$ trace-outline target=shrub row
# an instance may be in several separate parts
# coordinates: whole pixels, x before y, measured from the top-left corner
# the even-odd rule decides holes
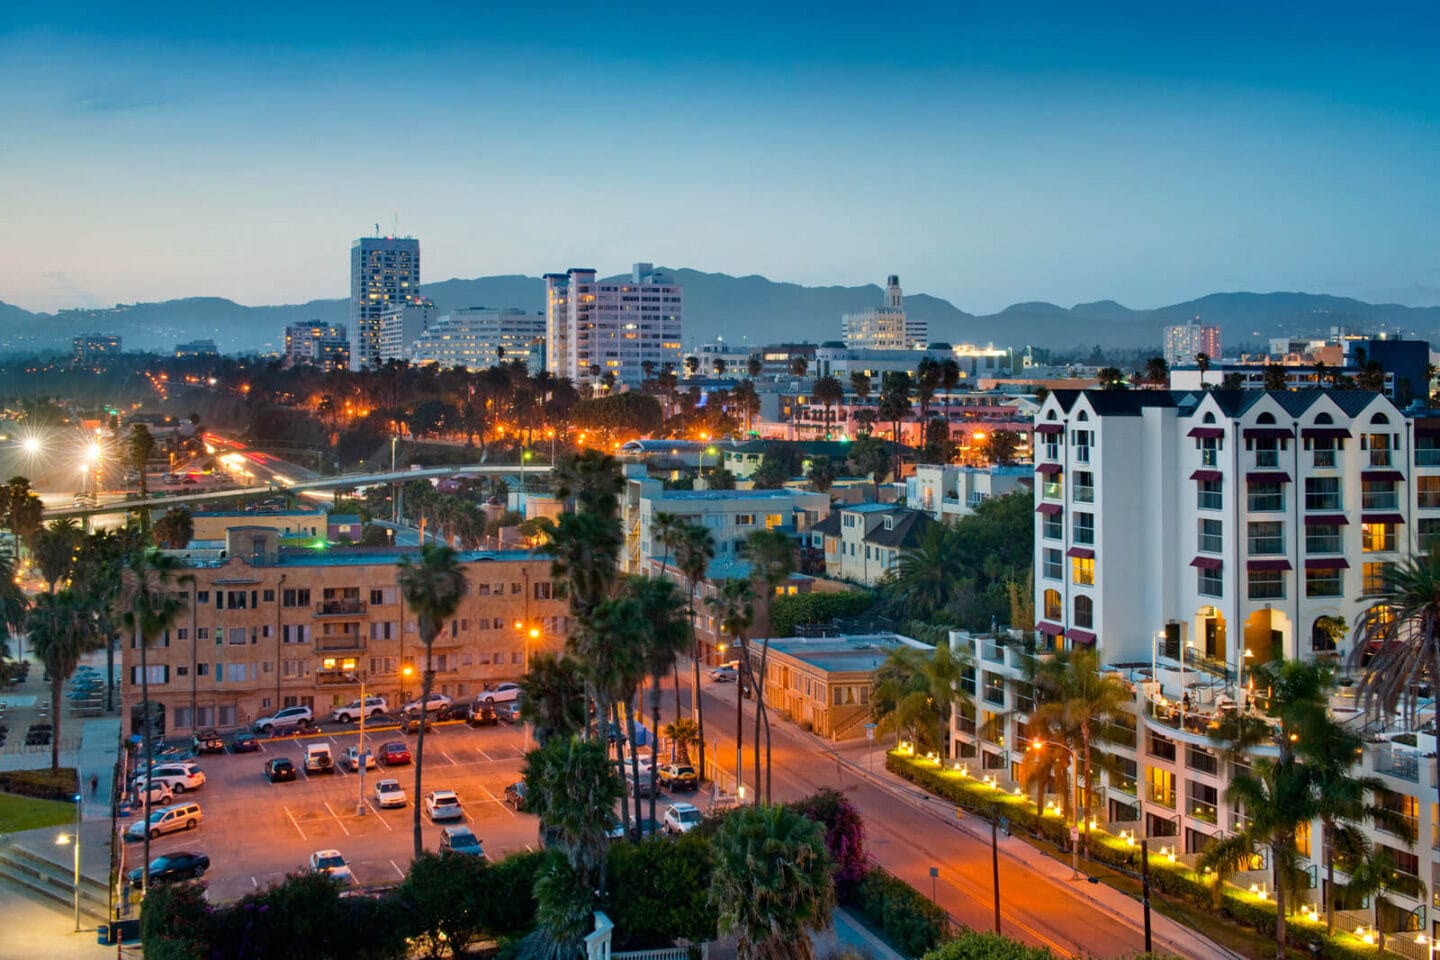
[[[21,770],[0,772],[0,791],[33,798],[71,802],[80,790],[76,770],[72,768],[62,768],[56,771],[45,770]]]
[[[908,956],[918,956],[944,942],[951,932],[948,916],[944,911],[906,883],[878,866],[872,866],[844,899],[844,904],[862,914],[868,925],[879,931],[892,946]]]

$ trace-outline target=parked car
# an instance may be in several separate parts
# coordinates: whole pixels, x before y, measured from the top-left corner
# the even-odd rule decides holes
[[[143,772],[133,779],[137,786],[147,781],[165,784],[173,793],[179,794],[202,787],[206,781],[206,776],[201,768],[190,762],[165,762],[156,764],[150,771],[148,775]]]
[[[639,772],[639,795],[645,797],[658,795],[659,789],[656,772],[653,766],[642,766]],[[635,773],[631,765],[627,763],[624,770],[624,778],[626,793],[632,796],[636,794],[636,778]]]
[[[258,719],[252,724],[252,730],[269,737],[278,731],[296,728],[308,728],[313,722],[313,710],[303,705],[284,708],[269,716]]]
[[[498,719],[508,724],[513,724],[521,721],[521,706],[519,700],[506,703],[499,703],[494,706]]]
[[[678,802],[668,807],[663,817],[664,828],[666,832],[675,835],[687,833],[703,822],[703,815],[699,809],[692,804],[684,802]]]
[[[445,827],[441,831],[439,850],[441,854],[448,852],[465,855],[476,856],[482,859],[486,858],[480,839],[467,827],[463,826]]]
[[[212,728],[201,728],[192,735],[193,750],[198,754],[211,753],[225,753],[225,741],[218,732]]]
[[[333,772],[334,768],[333,758],[328,744],[310,744],[306,746],[304,757],[304,765],[306,773],[328,773]]]
[[[148,834],[153,839],[165,834],[181,830],[196,829],[203,820],[203,813],[198,803],[188,802],[155,809],[144,819],[132,824],[127,830],[127,836],[133,839],[142,839]]]
[[[487,703],[480,703],[473,706],[466,721],[469,726],[473,727],[497,725],[499,721],[499,716],[495,707]]]
[[[210,859],[203,853],[187,851],[181,851],[163,855],[153,859],[149,865],[148,876],[149,885],[153,885],[182,880],[197,878],[203,875],[210,865]],[[144,884],[142,868],[136,867],[127,874],[131,886],[139,890]]]
[[[337,707],[332,711],[331,719],[338,722],[354,722],[358,720],[362,713],[368,718],[380,716],[389,711],[388,701],[382,696],[371,696],[365,698],[363,709],[361,702],[357,699],[344,706]]]
[[[407,806],[408,796],[398,779],[380,779],[374,786],[374,795],[377,806],[383,808]]]
[[[434,713],[434,718],[437,722],[452,721],[467,721],[471,718],[475,705],[468,701],[454,701]]]
[[[342,764],[354,773],[359,770],[361,762],[360,758],[361,752],[357,745],[351,745],[346,748],[342,757]],[[376,759],[373,753],[365,750],[365,761],[366,769],[374,769],[376,765]]]
[[[260,743],[254,734],[248,731],[238,731],[232,737],[231,748],[235,754],[260,751]]]
[[[343,885],[350,885],[354,883],[354,876],[345,859],[339,851],[334,849],[327,849],[314,852],[310,855],[309,862],[310,869],[317,872],[324,873]]]
[[[289,758],[277,757],[267,761],[264,766],[264,771],[267,778],[271,783],[293,781],[297,779],[297,772],[294,764]]]
[[[698,788],[699,779],[694,767],[687,764],[665,763],[659,766],[656,771],[656,777],[662,786],[670,790],[688,790],[692,791]]]
[[[713,682],[736,682],[738,674],[738,661],[731,662],[722,664],[709,671],[709,675]]]
[[[182,481],[180,475],[173,473],[167,473],[162,477],[162,482],[167,485],[173,485],[178,484]]]
[[[425,708],[427,713],[437,712],[449,706],[452,702],[450,697],[442,693],[432,692],[428,696]],[[414,714],[420,712],[421,702],[418,698],[404,706],[403,711],[407,714]]]
[[[464,815],[460,800],[453,790],[435,790],[427,794],[424,802],[426,811],[429,815],[432,821],[456,819],[463,819]]]
[[[494,704],[500,702],[508,702],[517,700],[521,694],[521,688],[519,684],[514,682],[504,682],[496,685],[493,689],[482,690],[475,698],[476,703],[485,703]]]
[[[418,714],[407,715],[403,721],[402,719],[400,730],[407,735],[412,735],[418,732],[422,725],[426,731],[433,729],[433,720],[428,716],[422,716]]]
[[[412,757],[407,745],[402,741],[390,741],[382,744],[377,752],[379,761],[387,766],[403,765],[411,763]]]
[[[523,780],[508,785],[504,791],[503,800],[517,811],[522,811],[525,806],[527,788]]]
[[[640,820],[638,824],[630,824],[629,834],[632,839],[643,840],[657,835],[662,832],[662,825],[655,820],[647,817]],[[607,837],[612,841],[619,840],[625,838],[626,832],[622,826],[618,823],[607,831]]]
[[[151,809],[157,805],[169,805],[173,800],[173,793],[167,784],[163,782],[156,782],[148,785],[148,790],[145,781],[139,780],[136,785],[133,792],[136,802],[144,809]]]

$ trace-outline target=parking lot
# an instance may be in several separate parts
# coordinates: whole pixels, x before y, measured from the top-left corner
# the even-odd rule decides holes
[[[413,763],[389,768],[380,764],[366,772],[362,799],[359,775],[338,764],[345,749],[358,741],[357,726],[323,721],[321,733],[261,741],[260,752],[203,755],[195,760],[208,778],[203,786],[175,799],[199,802],[205,818],[197,830],[171,833],[151,841],[151,858],[171,851],[194,850],[208,854],[212,864],[205,877],[212,901],[233,900],[305,867],[312,852],[336,848],[346,857],[360,886],[400,881],[412,856],[412,821],[414,806],[431,789],[453,789],[462,801],[466,825],[479,837],[489,858],[498,859],[513,851],[534,849],[538,842],[538,819],[504,804],[504,788],[520,779],[525,743],[524,727],[506,725],[472,728],[461,722],[437,723],[427,734],[423,792],[415,796]],[[399,779],[409,797],[407,807],[380,809],[374,802],[373,784],[384,778]],[[329,742],[336,765],[331,773],[306,774],[303,759],[306,745]],[[403,741],[413,754],[416,738],[391,727],[377,728],[367,721],[365,743],[372,754],[387,741]],[[280,755],[295,762],[297,780],[271,784],[262,770],[266,761]],[[440,830],[453,822],[432,823],[422,810],[422,828],[426,849],[438,850]],[[124,842],[127,869],[138,865],[143,854],[140,841]],[[657,800],[657,817],[672,801],[664,793]],[[121,833],[139,817],[120,820]],[[692,793],[673,798],[699,802]]]

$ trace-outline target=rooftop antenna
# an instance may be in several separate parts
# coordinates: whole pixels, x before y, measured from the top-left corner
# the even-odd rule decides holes
[[[397,237],[399,236],[398,229],[398,211],[393,211],[393,236]]]
[[[380,230],[380,226],[378,222],[374,223],[375,229],[375,235],[378,239],[381,235]]]

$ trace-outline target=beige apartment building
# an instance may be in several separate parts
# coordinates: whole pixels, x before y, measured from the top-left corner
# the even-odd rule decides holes
[[[309,705],[322,720],[332,708],[359,698],[362,678],[367,696],[383,695],[393,707],[418,696],[426,658],[414,617],[402,601],[398,582],[400,558],[417,552],[400,548],[279,549],[279,533],[265,526],[229,528],[225,561],[188,564],[187,610],[171,631],[153,641],[147,655],[150,698],[161,706],[167,732],[183,734],[198,726],[242,727],[285,706]],[[461,553],[468,588],[459,608],[434,643],[432,657],[436,690],[456,698],[471,696],[493,683],[522,677],[529,655],[562,650],[568,627],[568,603],[556,597],[548,560],[527,551]],[[127,716],[139,720],[141,670],[138,650],[128,638],[123,644],[123,700]]]

